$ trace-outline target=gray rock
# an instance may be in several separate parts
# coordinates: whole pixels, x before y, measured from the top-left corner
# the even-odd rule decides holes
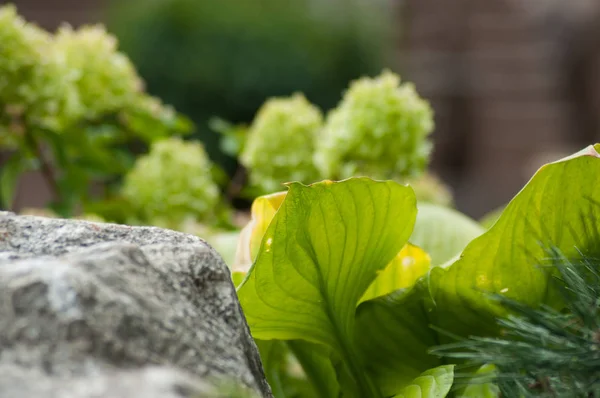
[[[211,387],[221,383],[238,383],[262,397],[272,397],[270,389],[265,380],[259,356],[240,308],[227,266],[210,246],[197,237],[159,228],[127,226],[17,215],[0,211],[0,398],[54,397],[59,398],[124,397],[220,397]]]
[[[218,391],[212,385],[196,380],[177,369],[165,367],[148,367],[132,370],[114,370],[104,369],[82,376],[71,376],[51,375],[39,368],[18,368],[10,364],[0,365],[0,396],[4,398],[31,397],[42,398],[62,398],[101,397],[111,398],[115,397],[174,398],[188,397],[192,398],[205,397],[214,397],[231,398]]]

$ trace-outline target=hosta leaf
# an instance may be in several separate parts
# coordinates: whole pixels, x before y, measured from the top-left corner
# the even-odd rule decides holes
[[[297,183],[290,184],[288,194],[271,222],[263,239],[259,253],[248,275],[238,290],[239,298],[254,337],[260,339],[303,340],[328,346],[349,365],[354,376],[362,377],[353,357],[352,346],[356,305],[379,271],[387,265],[406,243],[413,228],[416,215],[416,200],[411,188],[392,182],[379,182],[364,178],[354,178],[336,183],[327,181],[307,186]],[[357,380],[364,392],[370,391],[366,381]]]
[[[232,267],[236,271],[247,272],[259,251],[262,239],[272,219],[286,196],[287,192],[281,192],[258,197],[253,202],[251,209],[251,220],[242,230],[239,237],[235,260]]]
[[[233,271],[232,274],[232,281],[235,287],[238,287],[243,281],[247,274],[244,272]]]
[[[600,175],[600,156],[592,146],[569,158],[543,166],[509,204],[496,223],[487,231],[468,244],[458,260],[447,269],[436,267],[410,290],[363,302],[357,310],[355,342],[373,380],[391,395],[405,382],[402,378],[441,364],[436,358],[427,353],[427,348],[447,342],[447,337],[429,328],[429,324],[460,336],[479,335],[495,335],[498,331],[494,318],[503,313],[483,295],[487,293],[503,294],[533,306],[550,302],[547,273],[539,267],[546,255],[545,247],[553,245],[565,253],[575,253],[577,248],[584,248],[597,237],[590,222],[600,217],[598,206],[591,206],[590,202],[600,203],[600,184],[591,183]]]
[[[253,203],[251,208],[253,225],[249,243],[251,258],[255,259],[258,253],[262,239],[267,229],[269,224],[285,198],[287,192],[280,192],[257,198]]]
[[[452,209],[446,207],[424,203],[418,203],[418,214],[413,233],[410,238],[410,242],[418,246],[428,253],[431,258],[431,264],[434,266],[442,265],[460,253],[467,245],[471,241],[485,231],[482,227],[473,220],[466,216]]]
[[[576,154],[560,161],[544,165],[509,204],[495,224],[485,233],[471,242],[463,252],[461,258],[453,264],[439,281],[432,281],[436,286],[436,297],[440,327],[451,328],[454,333],[465,336],[477,332],[489,332],[494,323],[490,315],[499,315],[496,307],[492,307],[489,301],[483,299],[483,292],[502,294],[534,306],[548,301],[548,273],[540,267],[547,255],[546,248],[553,245],[565,253],[573,253],[587,244],[586,235],[589,228],[589,219],[600,216],[596,207],[590,206],[590,200],[600,202],[600,184],[589,183],[600,175],[600,154],[591,146]]]
[[[363,301],[390,293],[395,290],[410,286],[430,269],[431,259],[427,253],[415,245],[407,244],[378,275],[361,299]],[[285,197],[286,191],[259,197],[252,203],[251,220],[242,231],[238,243],[236,259],[233,269],[234,280],[241,282],[250,266],[258,251],[261,241],[268,226]],[[430,228],[434,236],[433,225],[430,221],[431,217],[427,216],[422,218],[423,222],[420,229],[424,232]],[[437,244],[434,239],[427,242],[431,246]],[[455,218],[450,217],[448,222],[456,222]],[[438,206],[425,205],[426,209]]]
[[[361,354],[363,362],[370,377],[379,387],[385,396],[391,396],[400,392],[403,387],[423,371],[444,364],[439,358],[428,354],[429,348],[438,344],[438,334],[429,326],[435,316],[433,303],[429,298],[427,279],[421,279],[414,287],[395,292],[386,296],[364,302],[357,308],[355,345]],[[435,273],[446,272],[440,268],[435,268],[430,272]]]
[[[415,283],[417,279],[426,274],[430,270],[431,260],[428,254],[418,247],[408,243],[381,272],[369,287],[361,299],[361,302],[388,294],[400,289],[410,287]]]
[[[454,376],[453,365],[445,365],[431,369],[424,372],[407,386],[403,388],[402,392],[394,396],[394,398],[443,398],[447,396],[452,386]]]
[[[479,221],[479,223],[483,228],[488,229],[497,221],[504,210],[505,210],[505,206],[502,206],[484,215]]]

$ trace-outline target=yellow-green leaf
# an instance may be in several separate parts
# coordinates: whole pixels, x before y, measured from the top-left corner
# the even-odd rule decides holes
[[[416,199],[411,188],[391,181],[385,182],[371,180],[367,178],[353,178],[339,182],[326,181],[308,186],[297,183],[290,184],[288,193],[264,235],[258,255],[245,280],[238,289],[238,295],[253,336],[258,339],[303,340],[327,346],[339,355],[354,377],[359,393],[366,397],[379,396],[376,389],[362,371],[352,344],[354,336],[354,320],[357,303],[380,270],[386,267],[407,242],[413,228],[416,216]]]
[[[438,266],[443,264],[462,252],[468,243],[485,231],[480,225],[473,220],[455,210],[446,207],[424,203],[418,203],[418,214],[413,233],[409,241],[422,249],[430,255],[432,266]]]
[[[483,331],[492,328],[491,315],[500,315],[499,309],[483,298],[484,292],[502,294],[534,306],[548,302],[548,274],[542,267],[548,246],[555,246],[568,255],[586,249],[590,219],[599,217],[598,208],[591,205],[590,200],[600,203],[600,184],[593,183],[600,174],[600,156],[594,147],[590,146],[574,155],[556,162],[542,166],[529,182],[507,206],[495,224],[486,232],[468,245],[461,256],[435,284],[437,289],[435,299],[438,306],[439,321],[442,326],[451,325],[454,332],[461,335],[473,334],[475,324]]]
[[[363,296],[360,301],[364,301],[385,295],[400,289],[410,287],[415,283],[417,279],[426,274],[430,268],[431,260],[428,254],[418,247],[408,243],[381,272],[369,287]]]
[[[495,370],[495,366],[491,364],[487,364],[480,367],[466,383],[466,386],[456,390],[454,394],[456,398],[499,398],[500,391],[497,385],[491,382],[494,376]]]
[[[443,365],[423,372],[420,376],[413,380],[410,384],[403,388],[402,392],[394,396],[393,398],[445,398],[451,389],[454,377],[453,365]]]
[[[287,192],[280,192],[272,194],[258,197],[253,202],[251,209],[251,220],[242,230],[239,237],[235,260],[232,269],[235,271],[246,273],[255,259],[259,250],[262,239],[271,221],[285,198]]]

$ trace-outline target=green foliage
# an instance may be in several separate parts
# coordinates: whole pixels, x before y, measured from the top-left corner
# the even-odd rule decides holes
[[[297,181],[306,182],[318,181],[320,176],[312,161],[315,143],[323,123],[320,110],[308,102],[303,95],[297,94],[288,98],[274,98],[267,101],[261,108],[249,129],[243,152],[240,157],[240,161],[249,171],[250,185],[257,187],[263,194],[281,190],[283,182]]]
[[[239,158],[249,174],[249,187],[235,177],[225,191],[229,202],[242,192],[272,192],[288,181],[288,191],[259,197],[252,204],[252,220],[240,233],[235,259],[231,255],[239,232],[213,228],[234,223],[218,186],[224,182],[200,143],[173,136],[191,130],[188,122],[144,92],[144,85],[128,58],[117,51],[117,41],[100,27],[61,28],[55,36],[24,22],[10,6],[0,8],[0,147],[12,155],[2,169],[0,192],[5,207],[10,205],[19,176],[27,170],[40,169],[55,194],[54,215],[71,215],[83,205],[84,219],[159,225],[209,237],[234,266],[233,280],[276,398],[462,397],[531,396],[599,396],[597,382],[600,274],[598,268],[600,185],[591,183],[600,172],[600,144],[541,168],[506,207],[493,216],[485,228],[450,208],[452,197],[444,185],[427,173],[433,125],[431,108],[413,89],[390,72],[353,82],[336,109],[323,118],[321,110],[299,93],[286,98],[265,80],[260,88],[278,95],[266,102],[248,128],[216,119],[212,126],[223,134],[223,151]],[[308,55],[310,46],[323,46],[320,50],[337,48],[346,31],[338,22],[322,25],[331,35],[300,30],[309,19],[300,3],[289,5],[267,0],[268,8],[249,2],[232,9],[189,0],[170,0],[139,9],[146,24],[160,10],[169,22],[149,31],[143,57],[152,55],[152,35],[170,33],[168,40],[180,40],[172,23],[198,35],[182,46],[204,40],[213,50],[245,38],[238,52],[227,47],[237,67],[217,63],[200,50],[184,62],[165,54],[156,59],[161,68],[172,66],[173,93],[213,86],[193,108],[199,120],[215,114],[210,106],[229,104],[226,93],[235,94],[234,120],[253,106],[255,80],[246,43],[266,43],[282,63],[268,64],[273,76],[284,70],[286,47],[267,40],[267,32],[294,32]],[[306,75],[313,77],[340,65],[336,54]],[[101,184],[106,201],[91,202],[90,186]],[[258,30],[240,36],[239,32],[246,22]],[[221,89],[233,78],[240,92]],[[186,84],[198,78],[199,86]],[[206,17],[207,25],[195,24]]]
[[[399,382],[388,377],[396,373],[408,378],[427,368],[443,364],[435,356],[427,354],[427,347],[437,346],[448,339],[445,333],[438,333],[438,329],[463,337],[471,335],[496,336],[500,331],[493,319],[505,313],[496,303],[486,299],[484,291],[518,299],[530,306],[555,303],[556,298],[549,289],[547,272],[535,266],[536,259],[542,259],[547,255],[539,243],[551,244],[572,255],[580,244],[571,230],[580,233],[588,229],[586,222],[577,216],[579,210],[587,207],[587,199],[600,200],[600,189],[584,182],[592,175],[600,171],[600,156],[591,147],[577,156],[542,167],[527,185],[511,202],[496,224],[489,230],[472,241],[464,250],[458,260],[445,269],[435,268],[410,291],[398,292],[385,298],[362,303],[357,312],[357,329],[366,331],[357,337],[365,361],[369,364],[372,377],[377,380]],[[386,324],[386,328],[378,329],[375,337],[367,325]],[[568,213],[571,217],[568,230],[564,228]],[[429,325],[435,325],[437,330],[429,329]]]
[[[317,165],[328,178],[341,179],[359,175],[363,175],[378,179],[388,179],[413,177],[423,172],[428,164],[431,144],[426,138],[434,130],[432,111],[428,103],[419,97],[412,84],[406,83],[401,84],[398,76],[387,71],[376,78],[362,78],[352,83],[337,108],[331,111],[328,115],[315,158]]]
[[[418,206],[419,210],[415,227],[411,236],[410,241],[424,250],[431,258],[432,264],[436,266],[441,265],[453,260],[471,241],[483,233],[484,229],[473,220],[461,213],[449,208],[432,204],[419,202]]]
[[[18,177],[25,171],[40,169],[54,196],[53,206],[62,216],[74,214],[75,209],[90,199],[90,188],[93,183],[99,183],[108,189],[133,164],[131,149],[190,129],[189,124],[170,109],[143,92],[143,84],[128,59],[117,51],[116,40],[100,26],[82,28],[75,31],[68,27],[61,28],[56,35],[52,35],[28,23],[18,16],[14,7],[9,5],[0,7],[0,81],[0,148],[7,149],[13,153],[2,173],[2,191],[3,207],[10,208]]]
[[[598,246],[593,247],[587,246],[580,248],[581,256],[577,258],[569,258],[556,248],[551,248],[544,266],[554,268],[557,276],[556,281],[565,303],[562,311],[547,306],[533,308],[518,301],[498,295],[491,297],[509,311],[509,316],[496,319],[498,326],[503,332],[501,338],[473,337],[435,348],[434,352],[450,358],[467,359],[469,364],[478,365],[493,362],[497,371],[485,381],[496,381],[502,394],[507,397],[600,397],[598,338],[600,327],[600,266],[598,258],[599,251]],[[597,243],[600,236],[596,217],[590,224],[589,236]],[[588,217],[587,212],[582,212],[582,217]]]
[[[336,380],[335,371],[326,352],[320,350],[318,345],[299,340],[288,341],[270,340],[256,340],[267,377],[275,397],[306,397],[327,398],[339,396],[339,387]]]
[[[414,202],[406,208],[410,191],[403,194],[400,185],[355,178],[336,183],[324,182],[308,186],[293,183],[279,208],[275,200],[264,201],[275,209],[263,212],[271,218],[253,264],[237,292],[255,338],[280,343],[287,355],[295,355],[288,343],[311,342],[303,348],[318,352],[321,373],[329,383],[337,383],[343,397],[390,397],[403,394],[424,371],[444,365],[444,360],[430,350],[454,336],[466,337],[474,334],[490,338],[498,337],[507,326],[493,321],[516,308],[506,308],[489,298],[488,293],[519,302],[524,308],[559,305],[564,301],[550,283],[550,272],[535,266],[548,256],[540,242],[557,248],[568,259],[578,258],[578,248],[597,246],[600,235],[591,233],[590,219],[598,220],[600,207],[588,207],[590,201],[600,203],[600,188],[588,183],[590,176],[600,173],[600,156],[596,146],[587,148],[574,156],[543,166],[511,202],[491,229],[485,232],[474,222],[448,209],[419,204],[418,211],[428,213],[439,222],[421,221],[420,245],[436,252],[441,234],[452,235],[454,227],[469,232],[447,245],[456,245],[455,249],[441,247],[437,264],[410,286],[403,285],[403,275],[384,272],[395,265],[392,252],[400,253],[413,226]],[[458,397],[497,396],[497,388],[491,384],[489,369],[484,367],[476,374],[455,375],[459,381],[453,394]],[[356,299],[383,275],[397,281],[397,291],[360,302]],[[498,360],[501,370],[503,365],[502,346],[481,355],[479,366]],[[565,339],[559,340],[546,332],[546,344],[565,351]],[[595,285],[579,279],[581,285],[589,286],[585,297],[598,301]],[[551,312],[560,325],[551,329],[555,333],[570,320]],[[540,338],[540,329],[530,325],[531,341]],[[578,339],[590,355],[595,355],[589,347],[594,341]],[[576,323],[573,328],[589,337],[596,328],[584,330]],[[253,219],[256,231],[264,230],[264,221]],[[549,328],[550,320],[537,317],[535,322]],[[521,354],[515,349],[510,358],[527,358],[526,351]],[[307,376],[313,388],[324,383]],[[462,254],[451,264],[447,259],[462,250]],[[381,215],[393,208],[398,216]],[[591,304],[582,301],[579,308],[589,309]],[[279,369],[279,377],[287,375],[284,367]],[[517,337],[528,338],[520,328]],[[386,183],[390,190],[375,189]],[[582,209],[586,209],[586,217],[578,217]],[[565,360],[576,351],[568,351]],[[420,220],[417,215],[414,232]]]
[[[570,157],[542,166],[523,189],[512,199],[496,223],[485,233],[471,242],[463,252],[460,259],[449,268],[436,296],[437,305],[444,308],[442,322],[461,323],[460,328],[452,328],[455,333],[466,334],[475,332],[474,326],[493,320],[484,314],[497,313],[498,308],[482,298],[482,292],[505,295],[533,306],[550,301],[552,297],[549,290],[547,273],[533,264],[536,260],[544,258],[546,254],[542,244],[555,246],[570,256],[575,254],[581,243],[577,235],[588,228],[587,222],[580,217],[581,211],[589,208],[589,199],[600,200],[600,186],[586,183],[589,177],[600,173],[600,157],[593,145]],[[461,307],[467,307],[470,311],[460,311]],[[594,217],[593,211],[589,216]]]
[[[135,1],[115,1],[109,25],[119,38],[125,51],[137,65],[151,92],[172,104],[195,121],[198,127],[198,137],[202,139],[211,157],[223,165],[227,162],[217,145],[219,137],[208,128],[207,121],[215,116],[237,123],[249,122],[266,98],[292,95],[296,91],[302,92],[320,107],[328,109],[334,106],[340,93],[349,81],[362,75],[376,73],[383,67],[386,50],[393,47],[386,30],[392,21],[385,12],[385,1],[362,2],[357,1],[327,2],[308,0],[283,1],[277,0],[223,0],[218,2],[189,0],[139,0]]]
[[[384,296],[400,289],[412,287],[417,280],[428,273],[431,267],[431,259],[429,255],[420,248],[410,244],[406,244],[402,249],[383,270],[379,272],[377,277],[370,285],[361,298],[360,302]]]
[[[446,396],[452,387],[453,379],[453,365],[445,365],[425,371],[404,388],[401,393],[394,396],[393,398],[442,398]]]
[[[219,191],[217,186],[211,178],[211,165],[202,145],[198,142],[185,142],[177,138],[158,141],[153,144],[149,153],[138,158],[134,166],[125,177],[122,189],[122,194],[132,206],[140,220],[151,220],[154,224],[166,227],[180,226],[186,218],[199,219],[208,219],[214,212],[219,200]]]
[[[385,267],[406,243],[416,216],[415,197],[409,188],[390,182],[374,182],[364,179],[355,179],[337,183],[322,183],[306,186],[297,183],[290,185],[290,191],[266,232],[260,251],[253,268],[268,271],[260,274],[251,272],[239,288],[239,296],[254,337],[265,340],[274,339],[286,340],[301,339],[328,347],[341,361],[344,371],[348,372],[360,397],[379,396],[375,387],[366,379],[352,347],[354,328],[354,308],[370,283],[375,279],[377,272]],[[297,230],[314,231],[313,236],[296,234]],[[365,217],[356,218],[359,208]],[[371,239],[375,244],[369,245]]]
[[[394,292],[386,296],[363,302],[356,311],[356,326],[355,347],[366,366],[365,372],[379,387],[385,396],[391,396],[398,393],[423,371],[444,364],[438,358],[427,354],[427,349],[439,343],[435,332],[428,327],[430,323],[435,323],[434,303],[429,298],[430,293],[427,284],[421,279],[414,286]],[[441,271],[438,267],[432,271]]]

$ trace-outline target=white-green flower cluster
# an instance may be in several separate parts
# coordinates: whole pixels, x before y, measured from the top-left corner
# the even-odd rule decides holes
[[[67,72],[66,61],[54,48],[51,35],[34,25],[29,24],[17,15],[15,6],[0,7],[0,131],[6,138],[10,133],[14,134],[22,130],[22,123],[34,124],[44,128],[60,128],[78,113],[77,93],[74,89],[71,76]]]
[[[250,184],[265,193],[283,190],[282,183],[296,181],[310,183],[320,180],[320,175],[313,162],[313,155],[317,138],[323,123],[322,113],[302,95],[296,94],[290,97],[270,99],[262,106],[248,131],[247,140],[240,158],[241,162],[249,171]]]
[[[164,226],[177,225],[188,218],[201,219],[210,219],[219,201],[219,189],[212,179],[211,170],[211,164],[201,143],[186,141],[176,138],[171,138],[154,142],[149,153],[138,158],[134,166],[126,176],[122,190],[122,194],[135,209],[142,220],[148,220],[154,224]]]
[[[324,123],[321,112],[301,95],[271,99],[262,106],[247,133],[246,145],[241,155],[241,162],[249,170],[250,184],[265,192],[281,191],[283,182],[294,181],[310,183],[323,179],[338,180],[360,175],[378,179],[397,179],[402,181],[419,176],[428,166],[431,144],[428,138],[434,127],[432,110],[427,102],[417,94],[412,84],[400,83],[399,77],[388,71],[375,78],[363,78],[353,82],[337,108],[329,113]]]
[[[71,77],[76,87],[85,118],[93,119],[105,114],[117,111],[128,106],[142,93],[142,83],[129,59],[123,54],[117,51],[117,40],[106,32],[105,28],[99,25],[82,27],[76,31],[67,26],[62,27],[57,33],[54,40],[55,49],[65,60],[68,66]]]
[[[429,104],[418,95],[413,85],[407,83],[401,84],[398,76],[388,71],[375,78],[362,78],[352,83],[338,107],[328,114],[324,130],[321,135],[315,158],[316,163],[324,175],[334,179],[342,179],[358,175],[363,175],[379,179],[405,178],[417,175],[424,171],[428,164],[431,147],[427,137],[433,130],[433,115]]]
[[[148,112],[148,103],[153,99],[144,93],[142,81],[128,58],[117,50],[117,40],[101,26],[87,26],[74,30],[67,26],[62,27],[54,36],[19,17],[14,6],[8,5],[0,7],[0,129],[3,136],[20,134],[25,129],[29,130],[41,128],[60,134],[73,125],[78,124],[77,130],[85,128],[85,123],[105,116],[127,112]],[[151,115],[158,120],[173,118],[172,111],[155,100],[157,105]],[[0,138],[0,145],[6,143]],[[138,134],[150,135],[146,132]]]
[[[89,187],[92,182],[118,181],[130,165],[132,156],[124,150],[128,144],[149,144],[154,141],[189,131],[191,127],[186,119],[144,92],[142,81],[128,58],[118,50],[117,39],[100,26],[87,26],[74,30],[66,25],[53,35],[26,21],[18,15],[14,5],[0,6],[0,150],[8,149],[10,156],[8,166],[2,170],[2,206],[9,206],[20,174],[43,166],[46,170],[44,175],[53,191],[55,205],[63,216],[69,216],[89,198]]]

